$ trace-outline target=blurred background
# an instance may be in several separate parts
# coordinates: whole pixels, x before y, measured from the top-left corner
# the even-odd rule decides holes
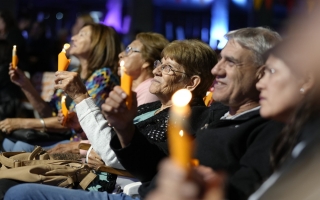
[[[136,33],[143,31],[155,31],[163,34],[171,41],[177,39],[197,38],[209,43],[212,48],[219,49],[223,47],[225,43],[223,35],[230,30],[250,26],[267,26],[275,30],[280,31],[284,26],[289,15],[304,7],[312,6],[313,0],[0,0],[0,9],[6,9],[12,11],[17,20],[19,27],[23,32],[24,37],[28,39],[31,29],[41,29],[35,26],[34,22],[44,22],[45,36],[51,40],[69,40],[72,26],[75,22],[77,15],[87,12],[98,22],[113,26],[122,36],[122,39],[125,46],[134,37]]]

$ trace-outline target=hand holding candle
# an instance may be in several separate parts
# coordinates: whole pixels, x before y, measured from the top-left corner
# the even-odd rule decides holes
[[[16,45],[13,46],[12,57],[12,65],[14,69],[16,69],[18,62],[17,52],[16,54],[17,50]]]
[[[68,110],[66,106],[66,101],[65,103],[66,96],[62,96],[61,100],[61,104],[62,114],[64,115],[64,119],[62,123],[63,126],[65,126],[67,121],[68,115]]]
[[[67,43],[65,44],[64,45],[64,46],[61,52],[59,53],[58,58],[58,71],[66,71],[70,62],[69,58],[68,60],[66,56],[66,51],[70,46],[71,45]]]
[[[121,87],[127,95],[126,106],[127,104],[128,109],[131,109],[132,101],[132,90],[131,92],[132,84],[132,77],[130,76],[126,73],[124,65],[125,65],[124,61],[122,61],[120,62],[121,72]]]
[[[193,148],[193,142],[191,136],[187,132],[188,117],[190,114],[190,108],[188,104],[191,100],[192,96],[190,91],[186,89],[181,89],[176,92],[172,97],[172,102],[173,104],[170,110],[170,115],[168,129],[168,141],[170,153],[170,156],[175,163],[181,167],[186,170],[190,170],[190,164],[192,156]]]

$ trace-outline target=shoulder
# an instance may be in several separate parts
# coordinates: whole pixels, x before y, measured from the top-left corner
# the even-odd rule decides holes
[[[161,107],[161,103],[160,101],[156,101],[156,102],[147,103],[139,106],[137,109],[138,109],[137,112],[137,116],[153,110],[159,109]]]

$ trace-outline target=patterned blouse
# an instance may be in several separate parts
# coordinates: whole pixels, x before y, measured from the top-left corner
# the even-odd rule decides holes
[[[109,92],[113,89],[114,86],[119,85],[119,78],[113,74],[110,68],[104,67],[105,68],[97,69],[86,81],[85,79],[84,83],[87,89],[89,95],[94,99],[97,106],[100,107],[105,100],[108,96]],[[61,98],[64,93],[63,90],[57,90],[53,96],[50,102],[50,103],[54,109],[54,112],[57,113],[61,108]],[[75,104],[72,100],[68,108],[70,112],[75,110]]]

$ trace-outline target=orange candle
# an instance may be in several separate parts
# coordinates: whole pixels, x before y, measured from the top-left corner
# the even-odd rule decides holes
[[[191,136],[187,132],[188,122],[188,118],[191,112],[190,108],[188,104],[191,100],[192,96],[189,90],[185,89],[181,89],[176,92],[172,97],[172,102],[173,104],[170,110],[170,115],[168,125],[168,141],[170,156],[174,162],[185,170],[189,170],[192,156],[193,148],[193,140]]]
[[[64,45],[64,46],[62,50],[58,55],[58,71],[66,71],[70,62],[69,58],[68,60],[66,56],[66,51],[70,46],[71,45],[67,43],[65,44]]]
[[[17,49],[15,44],[13,47],[12,56],[12,64],[13,68],[16,68],[18,63],[18,58],[16,53]]]
[[[208,105],[210,104],[212,100],[213,92],[211,91],[209,91],[203,99],[206,106],[210,106]]]
[[[66,101],[65,103],[66,96],[62,96],[61,100],[61,104],[62,114],[64,115],[64,119],[62,124],[64,127],[67,121],[68,115],[68,110],[66,106]]]
[[[132,100],[132,90],[131,92],[132,84],[132,77],[127,74],[126,71],[125,66],[124,68],[125,62],[123,61],[120,62],[121,72],[121,87],[127,95],[126,104],[129,110],[130,108],[131,110]]]

